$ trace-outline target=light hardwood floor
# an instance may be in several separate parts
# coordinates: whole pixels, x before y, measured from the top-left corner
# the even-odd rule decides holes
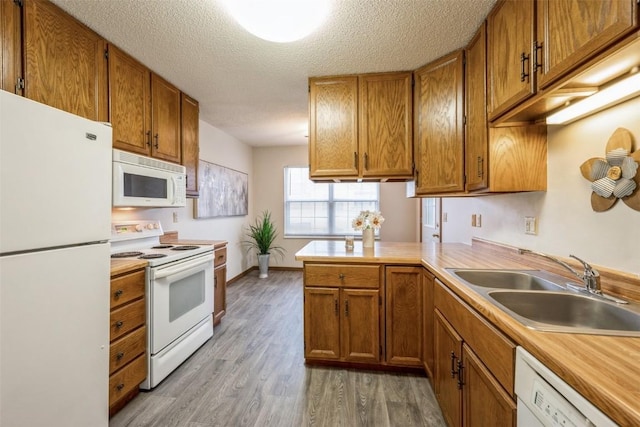
[[[271,271],[268,279],[258,279],[255,271],[227,287],[227,314],[216,328],[213,337],[154,390],[142,393],[110,420],[110,427],[131,426],[182,426],[186,427],[243,426],[445,426],[427,377],[413,374],[378,372],[305,366],[303,352],[302,296],[302,272]]]

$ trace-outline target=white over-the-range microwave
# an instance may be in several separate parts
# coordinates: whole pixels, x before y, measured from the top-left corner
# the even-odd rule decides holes
[[[186,168],[180,165],[124,151],[113,149],[113,207],[184,207],[186,203]]]

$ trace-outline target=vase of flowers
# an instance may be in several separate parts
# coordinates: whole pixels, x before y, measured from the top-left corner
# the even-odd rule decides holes
[[[382,223],[384,222],[384,218],[381,213],[382,212],[377,211],[363,210],[352,222],[353,229],[357,231],[362,231],[363,248],[369,248],[374,246],[374,231],[381,228]]]

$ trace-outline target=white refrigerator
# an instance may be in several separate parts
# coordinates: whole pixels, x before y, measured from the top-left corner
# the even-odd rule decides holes
[[[112,135],[110,125],[91,121],[0,90],[0,426],[105,427],[108,423],[109,301],[110,273],[111,155]]]

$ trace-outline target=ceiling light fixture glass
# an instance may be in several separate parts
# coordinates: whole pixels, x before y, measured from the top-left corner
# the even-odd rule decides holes
[[[234,19],[248,31],[258,37],[270,41],[284,43],[299,40],[309,35],[321,25],[328,15],[331,7],[331,0],[221,0]]]
[[[628,76],[612,84],[607,86],[590,96],[574,103],[559,111],[546,117],[546,124],[567,124],[617,104],[621,102],[632,98],[640,94],[640,72],[635,67]]]

